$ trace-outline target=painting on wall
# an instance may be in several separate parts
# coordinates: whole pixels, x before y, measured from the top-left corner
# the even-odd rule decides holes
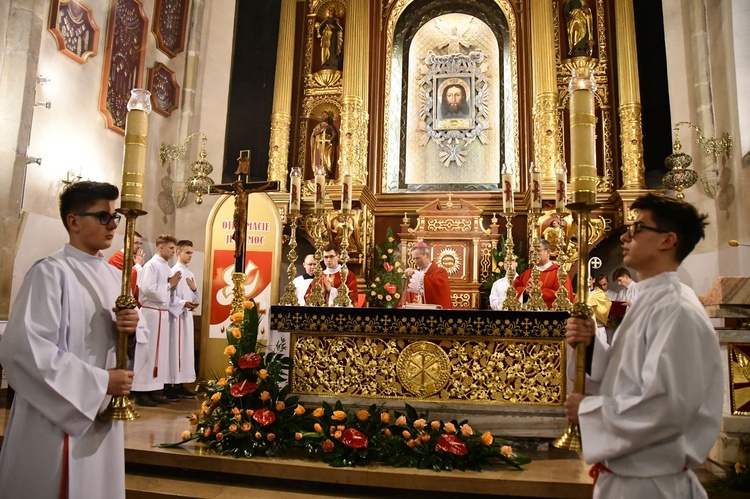
[[[107,128],[124,135],[125,120],[127,113],[127,105],[131,89],[142,86],[148,20],[144,13],[141,0],[116,0],[111,3],[107,33],[106,53],[103,74],[99,108],[105,118]]]
[[[53,0],[50,4],[50,10],[48,24],[48,29],[56,40],[58,51],[81,64],[85,63],[88,58],[97,54],[97,49],[100,30],[94,20],[91,8],[79,0]]]
[[[172,58],[184,50],[189,4],[189,0],[155,0],[154,9],[152,31],[156,39],[156,44],[157,48]]]
[[[148,81],[147,88],[151,94],[151,101],[153,110],[162,116],[169,117],[179,104],[179,85],[175,73],[164,64],[157,62],[154,67],[148,69]]]

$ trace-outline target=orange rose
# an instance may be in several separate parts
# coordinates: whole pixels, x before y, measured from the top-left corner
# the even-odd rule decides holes
[[[300,440],[304,437],[303,436],[301,432],[295,432],[295,440],[299,441]]]
[[[231,331],[232,335],[235,339],[239,339],[241,336],[241,332],[239,328],[232,328]]]
[[[461,433],[463,436],[468,437],[472,435],[473,435],[473,429],[467,424],[465,424],[460,427]]]
[[[425,433],[426,434],[422,434],[421,437],[422,441],[426,442],[430,442],[429,441],[431,438],[429,434]]]
[[[275,439],[276,438],[274,433],[269,433],[266,438],[269,442],[273,442]]]
[[[244,312],[238,312],[236,313],[231,315],[230,317],[230,321],[234,323],[239,322],[241,322],[244,318]]]
[[[392,437],[392,431],[391,433],[390,429],[386,428],[384,431],[385,435],[390,437],[391,435]]]
[[[407,446],[411,448],[413,448],[419,443],[415,440],[410,440],[407,442]]]
[[[268,371],[265,369],[261,369],[258,373],[259,377],[261,380],[265,380],[268,376]]]
[[[504,445],[506,446],[502,446],[501,451],[502,455],[509,458],[511,456],[512,452],[512,447],[510,446]]]
[[[232,414],[237,415],[241,413],[241,410],[239,408],[235,407],[232,410]]]
[[[213,428],[214,433],[218,433],[221,429],[221,427],[219,423],[215,423],[214,427]]]
[[[325,453],[329,453],[333,451],[334,447],[334,442],[329,439],[326,439],[323,444],[322,448]]]
[[[256,432],[255,434],[255,438],[257,439],[261,439],[262,438],[262,434],[260,432]]]
[[[402,415],[398,417],[396,421],[396,424],[400,426],[405,426],[406,424],[406,417]]]
[[[247,301],[243,301],[243,308],[247,310],[250,310],[254,308],[255,306],[255,302],[251,300],[245,300]]]
[[[285,408],[285,403],[282,401],[278,401],[275,406],[277,411],[283,411]]]
[[[247,416],[250,417],[254,414],[254,411],[251,409],[249,409],[245,411]]]
[[[270,394],[268,391],[263,391],[262,393],[261,391],[260,397],[262,401],[266,401],[270,400],[271,395]]]
[[[452,422],[451,424],[450,422],[445,424],[444,428],[446,432],[447,433],[451,434],[455,432],[455,427]]]
[[[386,424],[390,422],[390,414],[387,412],[381,412],[380,417],[381,422]]]
[[[490,432],[488,431],[481,435],[481,440],[482,444],[486,446],[490,446],[493,442],[493,438]]]
[[[236,350],[234,346],[232,345],[230,345],[226,347],[224,351],[224,355],[229,356],[231,356],[235,354],[236,352]]]
[[[313,416],[316,417],[322,417],[324,414],[324,409],[319,407],[320,408],[316,408],[313,412]]]
[[[192,425],[196,425],[198,421],[196,414],[192,413],[190,416],[189,420],[189,424]]]
[[[206,427],[204,431],[204,437],[208,437],[210,436],[212,431],[211,428]]]
[[[340,439],[342,435],[342,432],[340,431],[336,431],[333,435],[334,438],[336,439]]]
[[[230,365],[225,369],[225,373],[229,376],[231,376],[234,372],[234,367]]]
[[[294,414],[298,416],[302,416],[305,412],[305,408],[301,405],[298,404],[294,411]]]
[[[411,437],[411,435],[409,431],[405,430],[402,433],[403,438],[406,439],[410,439]]]
[[[231,424],[229,427],[229,431],[232,432],[236,432],[238,428],[236,424]]]
[[[322,433],[324,431],[319,423],[315,423],[314,426],[314,431],[318,433]]]
[[[234,419],[239,422],[241,421],[242,417],[240,414],[238,414],[234,416]]]
[[[342,421],[346,419],[347,418],[347,414],[343,411],[336,410],[338,411],[334,411],[331,417],[332,420],[338,421]]]
[[[211,400],[214,402],[218,402],[221,398],[221,394],[220,392],[216,392],[211,396]]]
[[[370,413],[365,410],[361,410],[357,412],[356,417],[361,421],[365,421],[370,418]]]
[[[248,423],[244,423],[242,426],[242,431],[247,432],[249,432],[251,428],[250,424]]]
[[[218,385],[221,386],[227,386],[228,384],[228,382],[226,378],[222,377],[217,382]]]
[[[215,435],[217,441],[222,441],[224,436],[223,433],[217,433],[216,436]]]
[[[425,428],[427,423],[426,422],[424,419],[419,419],[415,421],[414,424],[415,429],[420,430],[424,429]]]
[[[182,432],[181,437],[182,440],[188,440],[192,435],[190,431],[188,430],[186,430]]]

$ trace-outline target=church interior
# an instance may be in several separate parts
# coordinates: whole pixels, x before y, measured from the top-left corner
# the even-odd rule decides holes
[[[679,279],[702,297],[721,278],[750,276],[750,200],[740,193],[750,186],[750,95],[738,87],[750,77],[750,3],[743,0],[144,0],[8,0],[0,8],[0,124],[0,335],[26,272],[38,260],[60,249],[68,241],[56,200],[66,186],[85,179],[123,185],[123,150],[127,158],[131,89],[150,91],[140,215],[135,222],[148,260],[161,233],[193,241],[192,264],[202,302],[195,311],[197,378],[210,379],[223,368],[232,286],[270,309],[263,327],[270,344],[280,338],[292,360],[310,367],[290,374],[291,391],[310,400],[338,400],[360,407],[377,400],[392,408],[407,403],[452,417],[468,415],[477,425],[527,442],[534,459],[522,473],[491,466],[481,473],[377,467],[338,469],[312,460],[263,458],[246,461],[221,457],[198,446],[155,450],[154,445],[177,440],[196,401],[183,401],[165,408],[139,408],[141,418],[126,423],[127,497],[219,497],[223,494],[292,497],[417,497],[428,496],[590,497],[593,483],[579,451],[555,449],[549,442],[565,429],[566,354],[563,325],[570,306],[489,310],[489,290],[510,259],[532,265],[540,236],[551,244],[551,256],[578,293],[594,274],[608,275],[612,291],[621,290],[611,273],[623,265],[620,237],[635,219],[632,202],[649,192],[684,200],[709,216],[706,236],[678,269]],[[750,444],[750,283],[745,281],[735,297],[708,306],[726,364],[724,416],[720,437],[710,456],[717,464],[748,459]],[[376,281],[384,265],[414,266],[413,251],[424,243],[449,279],[451,309],[438,312],[438,326],[419,307],[400,309]],[[320,260],[326,244],[341,250],[343,267],[356,277],[360,300],[339,293],[337,313],[325,306],[310,314],[296,306],[293,283],[308,253]],[[491,348],[512,354],[527,370],[523,383],[477,374],[478,366],[452,352],[459,343],[479,355]],[[411,381],[399,363],[417,343],[444,362],[445,370],[433,384]],[[338,354],[350,345],[380,341],[396,344],[390,357],[367,352],[349,363]],[[123,248],[124,222],[105,258]],[[715,469],[707,465],[700,479],[710,480]],[[0,426],[5,427],[8,408],[0,411]],[[3,393],[9,405],[11,392],[3,379]],[[331,380],[338,368],[349,378]]]

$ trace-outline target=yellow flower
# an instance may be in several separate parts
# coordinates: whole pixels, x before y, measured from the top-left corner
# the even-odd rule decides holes
[[[255,438],[257,439],[261,439],[262,438],[262,434],[260,432],[256,432],[255,434]]]
[[[380,277],[376,277],[375,280],[375,282],[380,282]]]
[[[401,263],[398,261],[396,261],[394,265],[396,266],[394,267],[398,267],[397,268],[401,266]]]
[[[403,273],[403,269],[399,268],[397,268],[396,272],[400,274],[401,273]]]
[[[239,312],[232,314],[230,317],[230,322],[235,323],[243,321],[244,317],[244,312]]]
[[[237,426],[236,424],[231,424],[229,427],[229,431],[232,432],[236,432],[238,427]]]
[[[237,339],[239,339],[241,336],[241,332],[239,328],[232,328],[231,331],[233,337]]]
[[[455,432],[455,427],[452,422],[451,424],[450,422],[445,424],[444,428],[446,432],[446,433],[451,434]]]
[[[347,416],[345,412],[337,410],[338,411],[334,411],[331,417],[331,419],[337,421],[341,421],[345,420]]]
[[[385,301],[390,301],[392,300],[392,296],[390,295],[386,295],[385,299],[387,300]]]
[[[268,376],[268,371],[265,369],[261,369],[258,373],[260,379],[265,380]]]
[[[342,432],[340,431],[336,431],[333,435],[334,438],[336,439],[340,439],[342,435]]]
[[[191,433],[189,430],[186,430],[182,432],[181,437],[182,440],[186,440],[190,438],[192,434]]]
[[[227,386],[228,382],[226,378],[223,377],[219,379],[217,383],[221,386]]]
[[[393,295],[395,299],[400,299],[401,296],[400,293],[396,293]]]
[[[238,414],[234,416],[234,419],[238,422],[240,422],[242,418],[243,417],[239,414]]]
[[[232,345],[230,345],[226,347],[224,351],[224,355],[229,356],[231,356],[235,354],[236,352],[236,350],[234,346]]]
[[[391,248],[390,247],[387,251],[387,253],[391,254],[393,253],[393,249]]]
[[[378,295],[378,299],[381,300],[383,299],[383,295],[379,294]]]
[[[509,458],[511,456],[512,452],[512,447],[510,446],[504,445],[506,446],[502,446],[501,451],[502,455]]]
[[[372,283],[374,284],[371,284],[371,288],[376,288],[376,284]]]
[[[377,292],[375,291],[371,291],[371,296],[376,296],[377,294]]]
[[[305,413],[305,409],[302,405],[298,404],[294,411],[295,415],[300,416],[301,416]]]
[[[482,444],[486,446],[490,446],[493,442],[493,438],[490,432],[488,431],[481,435],[481,440]]]
[[[415,421],[414,424],[415,429],[420,430],[424,429],[425,428],[427,423],[426,422],[424,419],[419,419]]]
[[[221,398],[221,393],[219,392],[215,392],[211,397],[211,401],[216,402],[218,402]]]
[[[461,431],[461,434],[466,437],[470,437],[473,433],[473,429],[467,424],[465,424],[460,427]]]
[[[263,391],[262,393],[261,391],[260,397],[262,401],[266,401],[270,400],[270,393],[267,391]]]
[[[395,241],[396,240],[392,237],[389,237],[388,240],[388,242],[392,242],[391,243]]]
[[[317,408],[313,411],[313,416],[316,417],[322,417],[324,414],[324,409],[321,407]]]
[[[225,370],[225,374],[228,374],[226,375],[231,376],[234,372],[234,367],[230,365]]]
[[[386,424],[390,422],[390,414],[387,412],[381,412],[380,417],[381,422]]]
[[[361,410],[356,413],[356,417],[361,421],[365,421],[370,417],[370,413],[365,410]]]
[[[278,401],[275,406],[277,411],[283,411],[285,408],[285,403],[282,401]]]
[[[402,415],[397,418],[396,423],[397,425],[402,426],[406,425],[406,417],[403,415]]]
[[[255,306],[255,302],[251,300],[245,300],[247,301],[243,301],[243,308],[247,310],[250,310],[254,308]]]
[[[736,474],[740,475],[745,473],[747,470],[747,466],[744,465],[739,462],[735,462],[735,470]]]
[[[389,257],[388,256],[384,254],[381,258],[385,260]]]

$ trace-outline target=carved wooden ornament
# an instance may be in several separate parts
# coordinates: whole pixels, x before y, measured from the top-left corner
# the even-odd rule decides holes
[[[48,29],[54,37],[60,52],[81,64],[85,63],[88,58],[97,54],[97,49],[100,30],[93,18],[92,11],[87,5],[78,0],[51,0],[50,7]]]
[[[152,31],[156,39],[156,44],[157,48],[172,58],[184,50],[184,46],[188,15],[189,0],[156,0],[154,8]]]
[[[178,108],[179,102],[179,87],[175,73],[161,62],[157,62],[154,67],[148,69],[148,84],[147,88],[151,93],[152,110],[166,117],[170,116],[174,110]]]

